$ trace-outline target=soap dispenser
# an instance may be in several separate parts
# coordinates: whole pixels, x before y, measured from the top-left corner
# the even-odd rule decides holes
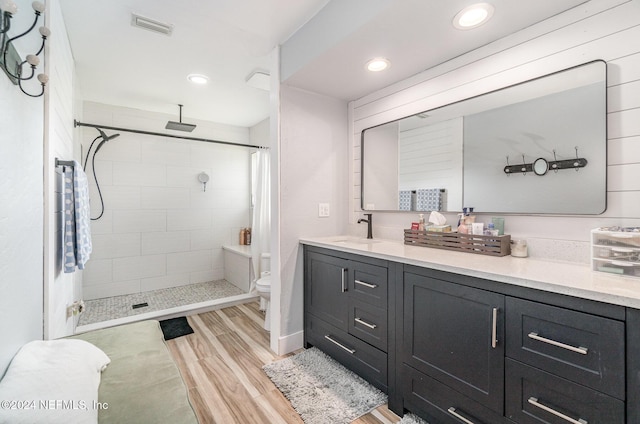
[[[418,229],[420,231],[424,231],[425,229],[425,225],[424,214],[419,214],[419,218]]]
[[[459,218],[457,230],[459,232],[457,233],[468,234],[467,218],[469,214],[468,213],[468,209],[467,207],[463,207],[463,212],[460,214],[458,214]]]
[[[465,221],[466,221],[466,218],[464,213],[460,213],[462,214],[459,214],[460,218],[458,227],[457,229],[458,233],[464,234],[468,234],[468,228]]]

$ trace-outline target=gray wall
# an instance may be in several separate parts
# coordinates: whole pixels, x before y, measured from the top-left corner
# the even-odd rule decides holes
[[[280,224],[281,310],[282,321],[281,326],[282,337],[301,334],[303,329],[303,272],[300,237],[328,236],[345,233],[348,201],[348,145],[347,106],[346,102],[282,85],[281,96],[280,186]],[[330,217],[318,218],[318,203],[330,203]]]
[[[0,138],[0,206],[0,338],[0,375],[3,375],[11,359],[22,345],[29,341],[43,338],[43,177],[42,173],[43,149],[43,98],[31,98],[23,94],[2,72],[0,76]],[[30,10],[29,1],[16,0],[19,10]]]

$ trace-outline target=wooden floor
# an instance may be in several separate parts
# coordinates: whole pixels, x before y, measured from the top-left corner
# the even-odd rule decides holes
[[[269,333],[262,328],[264,314],[258,310],[259,303],[255,302],[188,317],[189,322],[196,333],[167,341],[168,346],[181,372],[189,391],[189,397],[201,424],[212,423],[272,424],[279,423],[304,423],[289,403],[261,369],[263,365],[282,358],[275,355],[269,348]],[[396,424],[400,419],[384,405],[354,421],[353,424]]]

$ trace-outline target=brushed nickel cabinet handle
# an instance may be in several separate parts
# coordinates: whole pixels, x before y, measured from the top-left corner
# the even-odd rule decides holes
[[[372,284],[364,282],[360,280],[354,280],[355,284],[361,285],[366,287],[369,288],[374,289],[378,287],[378,285],[376,284]]]
[[[347,268],[342,268],[342,274],[341,289],[343,293],[347,291],[346,281],[346,277],[345,277],[347,270]]]
[[[530,397],[528,400],[529,403],[535,406],[560,418],[565,420],[570,423],[575,424],[589,424],[585,419],[580,418],[576,420],[568,416],[549,407],[539,403],[538,399],[534,397]]]
[[[466,424],[476,424],[457,413],[455,408],[454,407],[450,407],[447,411],[452,415],[458,419]]]
[[[337,341],[330,337],[330,335],[325,335],[324,338],[330,341],[339,347],[351,354],[353,354],[355,353],[355,349],[350,349],[345,346]]]
[[[369,323],[357,317],[354,320],[354,321],[367,327],[371,329],[373,329],[377,328],[377,325]]]
[[[586,355],[588,354],[588,348],[584,347],[576,347],[566,344],[550,339],[540,336],[536,332],[532,332],[528,334],[529,338],[542,342],[574,352]]]
[[[492,313],[492,339],[491,344],[492,348],[496,348],[498,342],[497,337],[497,322],[498,308],[493,308]]]

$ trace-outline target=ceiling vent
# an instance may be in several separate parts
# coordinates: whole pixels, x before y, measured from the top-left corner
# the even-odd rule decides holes
[[[163,34],[168,36],[172,35],[173,25],[164,23],[145,17],[132,13],[132,17],[131,22],[132,26]]]
[[[260,71],[255,71],[246,78],[246,82],[249,86],[267,91],[270,91],[270,74],[266,72]]]

